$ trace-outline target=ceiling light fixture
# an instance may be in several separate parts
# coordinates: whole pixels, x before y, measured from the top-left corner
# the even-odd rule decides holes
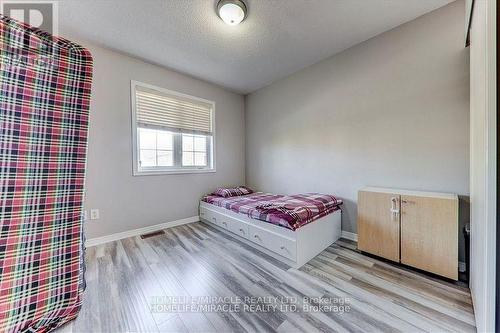
[[[247,10],[246,6],[243,1],[239,0],[220,0],[217,5],[217,11],[220,18],[227,24],[233,26],[238,24],[245,19],[247,14]]]

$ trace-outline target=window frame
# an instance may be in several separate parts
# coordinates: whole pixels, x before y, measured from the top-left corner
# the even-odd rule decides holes
[[[132,129],[132,156],[133,176],[157,175],[180,174],[209,173],[216,173],[216,144],[215,111],[215,102],[194,96],[174,91],[134,80],[131,80],[131,107]],[[171,167],[139,167],[140,151],[137,119],[136,100],[136,88],[137,86],[153,90],[170,95],[201,102],[212,105],[212,133],[211,152],[207,149],[207,167],[191,166],[183,167],[175,164]],[[173,145],[173,154],[179,154],[182,150],[182,142],[180,142],[180,152],[176,147],[175,133],[174,132]],[[192,133],[183,133],[187,135]],[[209,147],[207,139],[207,148]],[[182,138],[182,131],[180,135]]]

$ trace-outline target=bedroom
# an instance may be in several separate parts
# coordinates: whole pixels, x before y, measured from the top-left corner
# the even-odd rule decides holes
[[[496,152],[496,2],[488,0],[355,0],[274,1],[248,0],[7,1],[0,1],[2,14],[1,102],[2,148],[0,240],[0,331],[122,332],[343,331],[497,331]],[[24,48],[27,38],[49,49]],[[42,63],[16,62],[22,57],[43,59]],[[21,20],[51,34],[47,35],[19,23]],[[54,44],[51,35],[63,38]]]

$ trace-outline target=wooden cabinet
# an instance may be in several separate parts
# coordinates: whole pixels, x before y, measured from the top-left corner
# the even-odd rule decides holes
[[[360,191],[358,195],[358,248],[363,251],[391,260],[399,262],[400,256],[400,225],[399,218],[392,209],[399,208],[399,197],[391,193],[387,193]]]
[[[412,191],[380,188],[365,188],[358,193],[358,248],[362,251],[369,253],[456,280],[458,276],[458,197],[454,194]]]
[[[448,198],[438,196],[430,197],[424,197],[411,195],[401,195],[401,262],[408,265],[457,280],[458,271],[458,198],[455,196]]]

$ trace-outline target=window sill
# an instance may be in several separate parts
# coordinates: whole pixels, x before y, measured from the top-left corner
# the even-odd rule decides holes
[[[212,169],[184,169],[162,170],[145,170],[141,171],[135,170],[133,172],[133,176],[146,176],[163,175],[184,174],[190,174],[211,173],[215,173],[216,169],[214,168]]]

